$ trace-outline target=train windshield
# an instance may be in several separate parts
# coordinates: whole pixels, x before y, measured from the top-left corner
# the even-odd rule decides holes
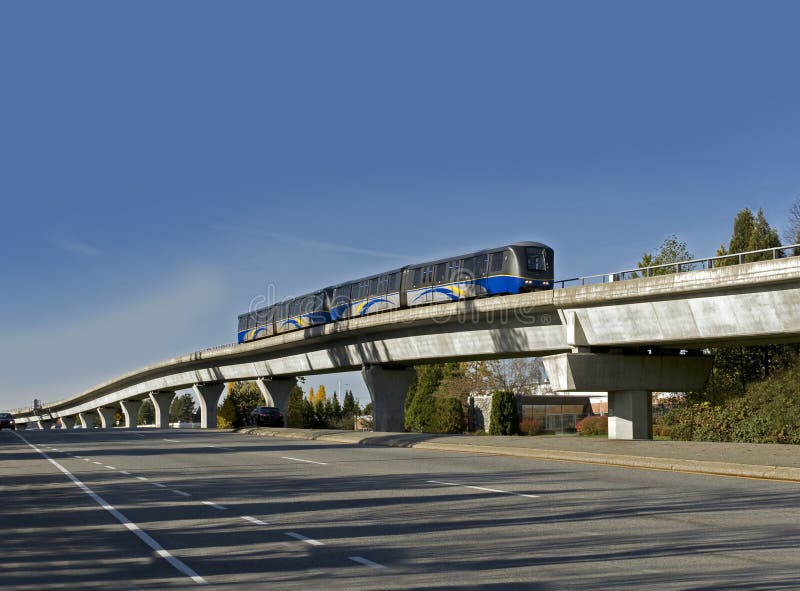
[[[530,271],[546,271],[546,260],[544,254],[544,249],[532,247],[526,247],[527,269]]]

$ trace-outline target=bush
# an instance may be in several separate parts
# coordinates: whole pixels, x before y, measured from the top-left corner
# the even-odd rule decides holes
[[[531,418],[525,418],[520,421],[519,428],[519,432],[526,435],[533,436],[542,434],[544,432],[544,428],[541,422],[535,419]]]
[[[581,435],[608,435],[608,416],[588,416],[581,420],[576,425],[576,430]]]
[[[492,399],[491,416],[489,433],[492,435],[513,435],[518,433],[519,423],[518,410],[516,398],[513,392],[504,391],[494,393]]]

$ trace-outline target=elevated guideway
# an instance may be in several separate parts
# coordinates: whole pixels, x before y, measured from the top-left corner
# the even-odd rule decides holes
[[[249,343],[222,346],[163,361],[119,377],[81,393],[48,404],[46,417],[27,409],[15,411],[19,424],[77,417],[88,427],[98,415],[105,425],[104,410],[151,397],[156,407],[160,426],[164,426],[174,391],[192,387],[201,402],[203,427],[216,425],[216,408],[226,381],[257,380],[267,402],[284,407],[298,376],[361,369],[374,402],[376,430],[402,431],[404,394],[414,375],[412,365],[431,362],[542,356],[554,390],[609,391],[613,438],[639,438],[648,436],[649,392],[653,390],[689,390],[702,388],[708,375],[711,359],[691,352],[717,345],[790,342],[800,340],[800,256],[765,261],[658,276],[567,287],[550,291],[456,302],[377,314],[279,335]],[[135,405],[127,404],[128,425],[135,428]]]

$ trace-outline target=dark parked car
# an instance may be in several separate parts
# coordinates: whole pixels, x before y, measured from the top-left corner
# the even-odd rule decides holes
[[[0,429],[9,428],[15,431],[15,421],[13,415],[10,413],[0,413]]]
[[[284,427],[284,414],[277,408],[273,407],[259,406],[252,411],[249,420],[249,424],[255,426],[278,427]]]

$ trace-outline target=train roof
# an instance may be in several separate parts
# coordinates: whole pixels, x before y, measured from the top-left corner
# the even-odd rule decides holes
[[[506,249],[507,248],[515,246],[524,247],[538,247],[552,250],[552,248],[542,243],[531,241],[522,241],[491,248],[481,249],[481,250],[454,256],[409,265],[410,268],[414,268],[448,262],[457,259],[461,259]]]

